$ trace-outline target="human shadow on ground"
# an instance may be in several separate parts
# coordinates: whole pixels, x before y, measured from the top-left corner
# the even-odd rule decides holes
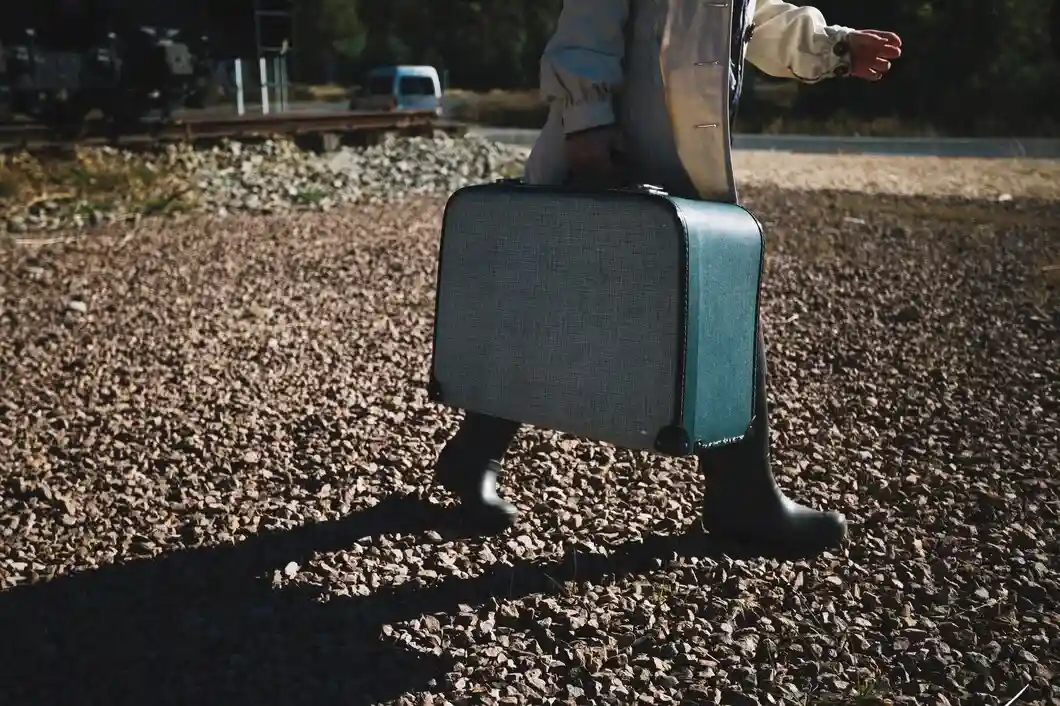
[[[303,564],[313,553],[341,550],[364,538],[391,533],[411,534],[456,526],[451,512],[413,496],[395,496],[338,521],[309,524],[292,530],[263,532],[234,545],[181,550],[149,559],[135,560],[0,592],[0,701],[7,706],[190,704],[197,705],[336,703],[358,706],[389,700],[403,693],[438,688],[453,664],[446,656],[416,653],[381,639],[380,626],[499,597],[516,598],[552,589],[565,580],[593,581],[605,576],[649,572],[670,555],[739,556],[747,554],[696,535],[649,537],[614,548],[607,554],[569,550],[560,562],[520,562],[513,566],[497,566],[473,579],[449,578],[427,588],[404,584],[379,589],[370,595],[319,600],[320,588],[291,584],[278,591],[272,584],[272,573],[292,560]]]

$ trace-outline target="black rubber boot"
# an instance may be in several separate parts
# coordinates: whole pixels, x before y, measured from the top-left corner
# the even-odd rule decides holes
[[[751,434],[738,445],[700,454],[700,466],[707,483],[703,506],[703,526],[713,537],[816,554],[839,545],[846,535],[846,522],[843,516],[834,512],[823,512],[806,507],[788,499],[776,484],[771,470],[765,351],[761,328],[758,335],[758,351],[756,381],[755,418]]]
[[[517,509],[498,495],[497,483],[502,467],[504,456],[520,427],[518,423],[468,412],[459,429],[442,450],[435,465],[435,476],[440,485],[459,498],[462,517],[474,530],[486,533],[501,532],[511,527],[517,519]]]

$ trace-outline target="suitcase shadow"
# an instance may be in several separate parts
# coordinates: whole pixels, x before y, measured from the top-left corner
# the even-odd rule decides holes
[[[816,558],[820,553],[792,550],[758,548],[748,543],[713,538],[696,528],[680,534],[650,533],[639,538],[608,547],[606,553],[588,548],[575,538],[573,546],[566,551],[560,559],[551,561],[527,560],[504,566],[507,572],[502,585],[497,586],[507,598],[520,598],[541,591],[551,591],[567,582],[597,582],[607,577],[649,576],[675,558],[693,558],[719,561],[730,560],[754,560],[799,561]],[[469,587],[466,599],[454,599],[458,603],[467,602],[482,591]],[[488,583],[492,578],[484,576],[482,580]],[[444,610],[444,606],[436,606],[437,610]]]
[[[264,531],[235,544],[186,549],[66,575],[0,592],[0,690],[5,704],[109,704],[188,704],[226,706],[235,703],[321,703],[328,701],[365,706],[441,685],[454,663],[446,654],[417,653],[379,635],[382,625],[415,619],[427,613],[451,613],[461,604],[485,604],[492,598],[518,599],[534,593],[563,591],[565,581],[594,581],[606,576],[650,573],[673,556],[744,556],[737,548],[694,535],[676,536],[653,535],[610,549],[607,555],[572,547],[559,562],[531,560],[494,566],[475,578],[448,577],[427,588],[406,583],[381,588],[366,596],[336,596],[321,602],[325,587],[284,580],[282,570],[291,561],[304,565],[316,554],[345,549],[363,539],[391,533],[419,534],[451,524],[453,513],[415,496],[394,496],[341,520],[304,525],[295,529]],[[532,632],[533,624],[511,626]]]
[[[244,703],[341,703],[362,706],[390,700],[403,693],[427,689],[433,679],[440,683],[451,666],[445,656],[423,655],[380,640],[378,615],[395,612],[382,607],[389,598],[383,594],[347,601],[319,602],[322,587],[282,581],[283,568],[292,561],[304,566],[317,553],[347,548],[365,538],[393,532],[419,533],[437,522],[436,512],[426,510],[417,498],[394,497],[339,521],[310,524],[291,530],[263,531],[236,544],[185,549],[65,575],[0,591],[0,700],[3,704],[100,705],[187,704],[226,706]]]
[[[711,537],[697,525],[683,532],[655,531],[612,548],[607,555],[592,551],[570,550],[571,560],[576,555],[585,558],[596,557],[602,561],[601,574],[620,575],[625,568],[634,573],[658,560],[667,560],[674,557],[709,559],[799,561],[813,559],[820,553],[776,546],[759,546],[749,542]],[[430,518],[426,522],[448,539],[468,539],[482,536],[461,514],[458,508],[443,508],[435,506],[420,511],[421,517]],[[505,533],[492,533],[493,537]]]

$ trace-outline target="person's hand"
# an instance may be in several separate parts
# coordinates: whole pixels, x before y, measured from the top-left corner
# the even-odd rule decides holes
[[[601,188],[614,188],[622,185],[625,180],[625,151],[623,135],[617,125],[612,124],[569,134],[565,137],[565,148],[569,181],[576,184],[586,184]]]
[[[869,81],[878,81],[891,69],[891,61],[901,56],[901,39],[894,33],[875,30],[859,30],[848,35],[847,40],[851,56],[851,75]]]

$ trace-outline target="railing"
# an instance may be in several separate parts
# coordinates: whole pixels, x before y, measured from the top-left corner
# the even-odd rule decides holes
[[[270,90],[277,112],[283,112],[289,104],[289,89],[286,53],[268,57],[262,56],[258,57],[258,79],[257,84],[260,90],[262,114],[270,114]],[[235,82],[236,113],[242,117],[246,112],[246,102],[244,96],[244,63],[242,59],[236,58],[233,63]]]

